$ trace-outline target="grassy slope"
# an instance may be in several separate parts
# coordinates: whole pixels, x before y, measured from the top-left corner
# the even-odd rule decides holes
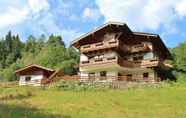
[[[83,91],[79,92],[67,91],[47,90],[43,90],[38,88],[28,88],[23,87],[11,88],[0,88],[0,118],[47,118],[101,118],[145,118],[161,118],[186,117],[186,111],[185,113],[186,105],[186,86],[182,85],[169,87],[171,86],[160,88],[149,88],[125,90],[116,90],[94,91]]]

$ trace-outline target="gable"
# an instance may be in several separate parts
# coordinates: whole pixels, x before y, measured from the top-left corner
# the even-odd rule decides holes
[[[168,58],[171,59],[171,55],[169,51],[159,36],[160,35],[150,33],[136,32],[132,32],[129,28],[125,23],[112,22],[108,22],[102,26],[97,28],[94,30],[90,32],[85,34],[71,42],[71,46],[72,46],[78,49],[83,45],[85,45],[95,43],[102,41],[106,41],[114,39],[118,39],[123,41],[125,45],[126,44],[137,44],[141,42],[151,42],[157,51],[159,51],[159,53],[158,55],[164,58]]]
[[[15,71],[16,75],[20,76],[21,75],[44,75],[48,76],[52,74],[54,71],[54,70],[40,66],[36,65],[31,65],[24,68],[22,68],[20,69]]]
[[[80,46],[84,45],[98,42],[103,40],[105,38],[103,38],[104,36],[113,37],[117,35],[119,33],[123,32],[127,33],[131,32],[131,31],[125,23],[111,22],[109,22],[107,23],[102,26],[95,29],[90,32],[85,34],[86,35],[83,35],[71,42],[71,46],[73,46],[79,49],[80,47]]]

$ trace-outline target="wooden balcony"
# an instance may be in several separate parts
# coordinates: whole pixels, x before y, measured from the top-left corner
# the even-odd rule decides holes
[[[144,44],[131,45],[131,46],[124,44],[121,45],[120,48],[123,52],[131,54],[130,53],[144,52],[151,51],[152,49],[152,45],[150,44],[142,43]]]
[[[85,66],[98,65],[106,64],[111,63],[118,63],[118,61],[117,57],[112,57],[108,58],[102,58],[94,59],[87,61],[82,61],[80,64],[81,67]]]
[[[107,64],[118,64],[123,67],[128,68],[144,68],[151,67],[155,67],[160,65],[160,61],[159,61],[155,59],[148,60],[132,61],[124,60],[120,58],[116,57],[111,57],[113,58],[102,58],[94,59],[87,61],[82,61],[80,64],[81,67],[87,66],[85,67],[91,67],[92,65],[97,66],[101,66]]]
[[[120,65],[124,67],[133,68],[141,68],[152,67],[159,66],[160,62],[157,60],[145,60],[137,61],[133,61],[121,60],[120,58],[119,63]]]
[[[112,48],[120,46],[119,45],[119,41],[115,40],[117,41],[114,41],[102,42],[91,44],[85,45],[80,48],[80,50],[82,53],[86,53],[92,51],[98,50]]]
[[[134,62],[135,67],[142,67],[140,68],[149,67],[153,67],[158,66],[160,62],[157,60],[141,60],[143,61],[138,61]]]
[[[135,45],[131,47],[130,52],[130,53],[134,53],[144,51],[150,51],[149,45],[150,46],[149,44],[137,44],[139,45]]]

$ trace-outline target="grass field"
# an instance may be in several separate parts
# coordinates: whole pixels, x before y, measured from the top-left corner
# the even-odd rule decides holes
[[[183,84],[180,85],[168,85],[163,87],[157,88],[147,87],[149,88],[141,88],[121,90],[107,90],[71,91],[65,91],[53,89],[49,89],[45,90],[40,88],[28,87],[1,88],[0,89],[0,118],[186,118],[186,111],[185,113],[186,106],[186,86]]]

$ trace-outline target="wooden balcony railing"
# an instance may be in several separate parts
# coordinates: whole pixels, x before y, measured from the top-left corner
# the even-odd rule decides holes
[[[119,41],[115,40],[117,41],[114,41],[102,42],[91,44],[85,45],[80,48],[80,50],[82,53],[86,53],[86,52],[98,50],[102,49],[106,49],[116,47],[120,46],[119,45]]]
[[[123,43],[120,43],[119,49],[122,50],[123,53],[130,53],[143,52],[147,52],[152,50],[152,47],[151,49],[152,45],[150,44],[143,43],[141,44],[131,45],[127,45]]]
[[[150,51],[149,46],[148,44],[137,44],[139,45],[135,45],[131,47],[130,52],[133,53],[143,51]]]
[[[133,61],[124,60],[122,59],[118,59],[118,57],[112,57],[108,58],[100,58],[87,61],[82,61],[80,64],[80,66],[86,66],[95,65],[99,65],[107,63],[116,63],[122,66],[122,67],[131,68],[138,68],[153,67],[158,66],[162,63],[161,62],[155,59],[149,60]]]
[[[119,59],[119,65],[124,66],[122,67],[134,68],[135,67],[134,62],[125,60]]]
[[[108,63],[117,63],[118,61],[117,57],[111,57],[107,58],[102,58],[94,59],[87,61],[82,61],[80,64],[80,66],[87,66],[91,65],[95,65],[99,64],[97,65]]]
[[[138,68],[138,67],[142,68],[147,67],[154,67],[159,65],[161,63],[157,60],[145,60],[137,61],[133,61],[121,60],[120,58],[119,63],[120,65],[124,67],[134,68]]]
[[[143,67],[141,68],[146,67],[153,67],[158,66],[160,62],[157,60],[143,60],[141,61],[135,61],[134,63],[135,67]]]

